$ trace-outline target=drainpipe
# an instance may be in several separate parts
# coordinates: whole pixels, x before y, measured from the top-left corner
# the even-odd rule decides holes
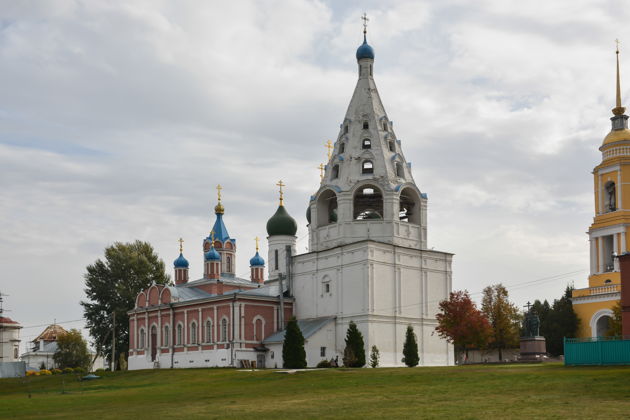
[[[171,359],[170,368],[173,369],[174,367],[174,334],[175,330],[173,327],[174,315],[174,311],[173,304],[169,302],[170,314],[170,327],[169,336],[170,334],[169,340],[171,357],[169,358]]]
[[[230,364],[233,368],[234,366],[234,355],[235,323],[235,310],[236,292],[233,296],[232,303],[231,326],[232,331],[230,345],[230,359],[231,357]]]

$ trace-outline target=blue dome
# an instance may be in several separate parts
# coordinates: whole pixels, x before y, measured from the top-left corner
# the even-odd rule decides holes
[[[205,253],[204,257],[206,261],[216,261],[221,260],[221,258],[220,254],[216,251],[214,247],[212,247],[209,251]]]
[[[174,259],[174,267],[177,268],[188,268],[189,266],[189,264],[188,259],[187,261],[181,252],[179,256],[175,261]]]
[[[250,266],[254,267],[255,266],[264,266],[265,264],[265,262],[263,258],[259,255],[258,250],[255,255],[255,256],[250,259]]]
[[[368,44],[367,43],[366,39],[364,37],[364,41],[362,45],[357,49],[356,54],[356,58],[357,60],[366,59],[374,59],[374,56],[375,57],[373,48]]]

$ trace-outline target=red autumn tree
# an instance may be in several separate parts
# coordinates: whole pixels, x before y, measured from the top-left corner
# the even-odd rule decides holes
[[[492,334],[492,329],[488,320],[484,314],[478,309],[470,297],[468,291],[459,291],[451,292],[448,299],[439,303],[439,307],[441,312],[436,315],[438,325],[435,329],[438,335],[454,345],[456,351],[466,351],[470,348],[484,348],[488,343]]]

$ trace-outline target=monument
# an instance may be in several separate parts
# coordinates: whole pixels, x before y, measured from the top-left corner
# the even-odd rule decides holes
[[[541,360],[541,357],[546,354],[546,341],[544,337],[539,335],[540,319],[531,305],[529,301],[526,306],[527,308],[523,324],[523,335],[520,339],[520,360],[529,361]]]

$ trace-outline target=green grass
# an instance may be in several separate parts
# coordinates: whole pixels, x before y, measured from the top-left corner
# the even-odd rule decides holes
[[[567,368],[558,364],[539,365],[499,365],[454,367],[379,369],[334,369],[284,374],[271,371],[244,372],[228,369],[149,370],[106,374],[102,380],[79,383],[74,376],[61,375],[0,380],[0,417],[40,418],[44,417],[137,418],[257,418],[424,418],[490,419],[495,418],[625,418],[630,412],[630,367],[595,367]],[[66,393],[61,393],[63,379]]]

